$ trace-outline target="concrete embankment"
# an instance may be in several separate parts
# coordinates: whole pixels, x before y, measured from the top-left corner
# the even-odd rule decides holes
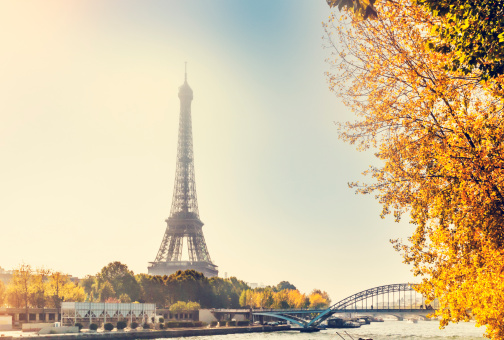
[[[196,336],[222,335],[231,334],[246,333],[269,332],[290,330],[290,326],[251,326],[249,327],[232,327],[210,328],[195,328],[173,329],[150,331],[109,332],[89,333],[86,332],[73,334],[54,334],[41,336],[37,335],[23,335],[22,339],[27,340],[33,339],[58,340],[69,340],[84,339],[89,340],[118,339],[146,339],[169,338]],[[21,338],[16,337],[2,336],[0,340],[16,340]]]

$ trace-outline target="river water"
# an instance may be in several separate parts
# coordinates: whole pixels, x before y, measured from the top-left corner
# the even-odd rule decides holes
[[[186,340],[257,340],[261,339],[276,340],[285,340],[289,339],[298,340],[343,340],[337,333],[342,335],[344,339],[351,340],[351,337],[345,333],[345,331],[349,334],[356,340],[359,338],[370,338],[374,340],[401,340],[405,339],[410,340],[470,340],[483,340],[484,327],[477,328],[473,322],[466,323],[452,324],[440,331],[438,321],[420,321],[416,324],[403,321],[387,321],[368,325],[364,325],[359,328],[353,329],[333,329],[323,330],[317,333],[301,333],[292,331],[265,333],[260,333],[238,334],[180,338]]]

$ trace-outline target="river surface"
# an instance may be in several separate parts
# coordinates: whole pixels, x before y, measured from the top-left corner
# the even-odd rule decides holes
[[[257,340],[261,339],[276,340],[285,340],[289,339],[300,340],[343,340],[337,333],[342,335],[344,339],[351,340],[351,337],[344,332],[347,332],[356,340],[360,337],[363,338],[370,338],[374,340],[398,340],[402,339],[413,340],[479,340],[483,340],[484,327],[477,328],[473,322],[466,323],[452,324],[440,331],[438,321],[420,321],[416,324],[405,321],[386,321],[368,325],[364,325],[359,328],[353,329],[333,329],[323,330],[317,333],[301,333],[293,331],[262,333],[235,334],[195,337],[178,338],[186,340]]]

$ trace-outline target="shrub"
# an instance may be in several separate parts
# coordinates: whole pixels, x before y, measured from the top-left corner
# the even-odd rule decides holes
[[[193,323],[194,327],[202,327],[207,324],[201,321],[196,321],[194,322]]]
[[[143,329],[150,329],[150,325],[148,323],[144,323],[143,325]]]
[[[228,326],[232,327],[236,326],[236,321],[227,321],[227,326],[230,327]]]
[[[114,329],[114,325],[111,323],[106,323],[104,326],[104,330],[107,331],[112,331]]]
[[[164,321],[165,321],[163,317],[160,317],[159,319],[159,323],[164,323]]]
[[[118,330],[124,330],[122,329],[126,328],[127,324],[125,321],[118,321],[117,324],[117,326],[116,326]]]
[[[237,324],[237,326],[249,326],[250,322],[248,321],[238,321]]]
[[[179,323],[175,321],[169,321],[165,324],[166,328],[177,328]]]
[[[187,321],[183,321],[178,323],[179,324],[178,327],[194,327],[194,323],[192,322]]]
[[[96,331],[98,329],[98,325],[93,323],[91,325],[90,323],[89,329],[93,331]]]
[[[83,327],[84,326],[80,323],[75,323],[77,324],[73,325],[79,328],[79,333],[80,331]]]
[[[219,326],[220,327],[225,327],[226,325],[226,321],[220,321],[218,322]]]
[[[212,328],[217,326],[218,322],[216,321],[211,321],[210,326],[211,328],[212,326]]]
[[[132,322],[130,326],[132,328],[130,329],[135,329],[139,327],[139,324],[136,322]]]
[[[159,329],[164,329],[164,324],[160,323],[159,325]]]

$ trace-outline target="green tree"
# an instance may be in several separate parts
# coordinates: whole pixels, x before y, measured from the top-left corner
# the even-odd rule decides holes
[[[98,282],[102,283],[105,282],[109,282],[112,286],[114,290],[117,295],[126,294],[134,301],[138,300],[140,296],[140,287],[138,283],[135,278],[134,273],[128,269],[127,265],[123,264],[117,261],[108,264],[108,265],[102,268],[100,272],[96,275]]]
[[[211,296],[212,294],[211,306],[215,308],[239,308],[240,304],[239,299],[241,294],[243,290],[250,289],[246,283],[234,277],[228,279],[224,279],[216,277],[212,277],[208,279],[208,283],[211,288]]]
[[[100,283],[99,296],[99,301],[104,302],[107,300],[111,298],[115,298],[116,297],[116,293],[111,283],[107,281]]]
[[[250,307],[255,307],[254,291],[247,289],[248,290],[243,290],[240,296],[239,300],[240,306],[245,307],[247,307],[252,308]]]
[[[207,278],[202,273],[191,270],[184,271],[179,271],[167,277],[165,281],[169,302],[180,301],[198,301],[203,307],[211,307],[212,295],[212,291]]]
[[[139,301],[146,303],[155,303],[160,309],[166,305],[166,286],[163,277],[159,276],[153,276],[146,274],[137,274],[135,277],[140,287],[140,294]]]
[[[297,290],[297,289],[294,285],[287,281],[282,281],[275,286],[275,291],[279,292],[286,289],[293,290]]]
[[[96,288],[99,286],[95,277],[90,275],[85,276],[81,281],[80,279],[79,285],[84,288],[85,293],[87,296],[87,300],[91,302],[97,300],[98,298],[98,292]]]

